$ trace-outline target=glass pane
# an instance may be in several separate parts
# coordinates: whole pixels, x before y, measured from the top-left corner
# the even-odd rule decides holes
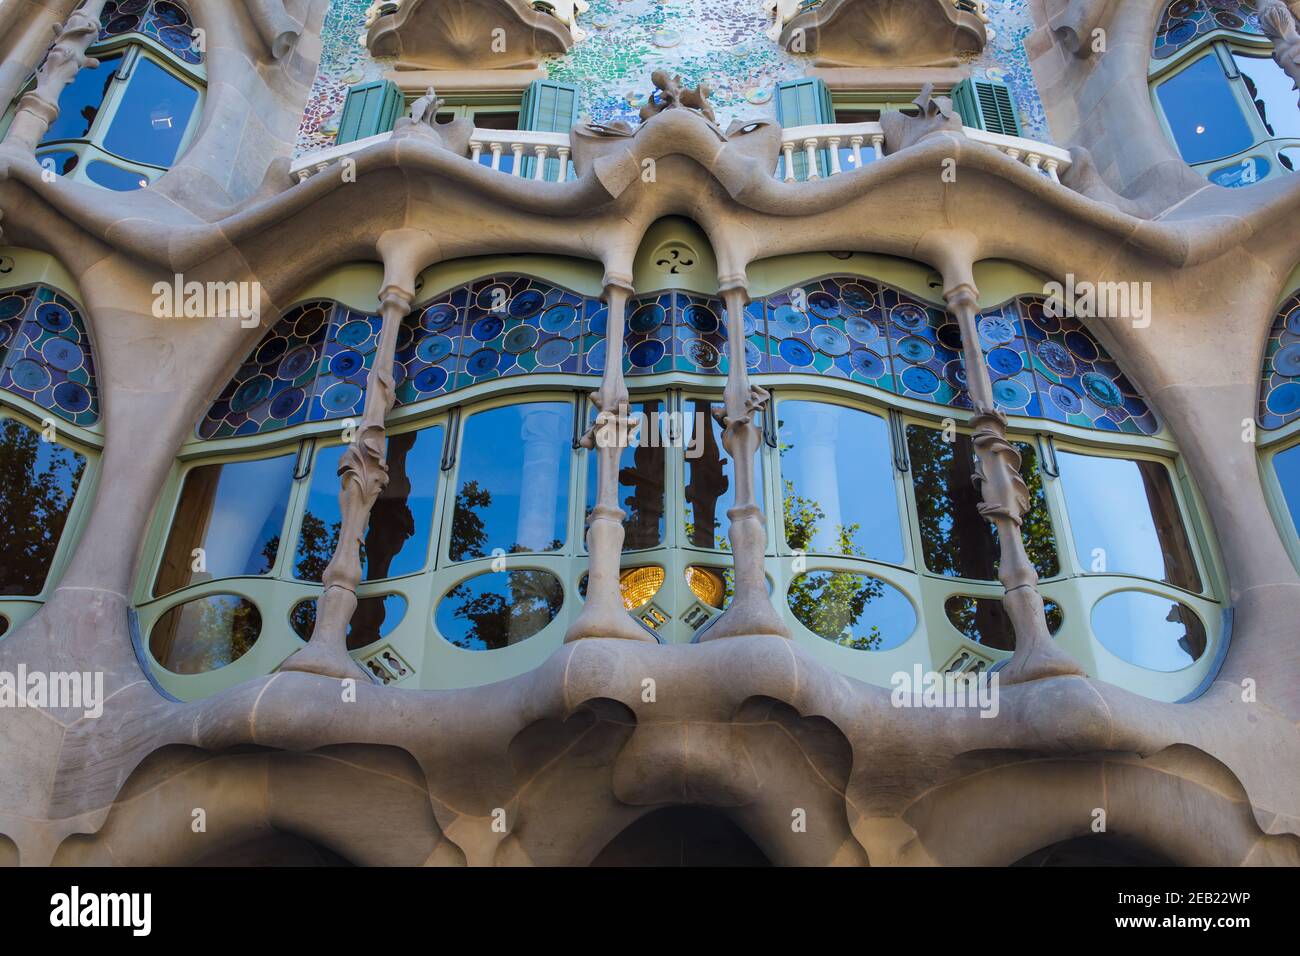
[[[1300,533],[1300,444],[1276,454],[1273,459],[1273,466],[1295,529]]]
[[[177,606],[164,613],[152,628],[149,641],[150,651],[159,664],[168,671],[179,674],[199,674],[219,669],[239,659],[250,650],[260,634],[261,617],[256,605],[233,593],[206,596]]]
[[[475,128],[502,130],[517,130],[519,126],[519,112],[476,112],[473,116]]]
[[[630,403],[630,413],[640,424],[628,437],[629,445],[622,453],[618,477],[618,503],[626,513],[624,521],[624,550],[655,547],[661,543],[664,529],[665,449],[669,441],[667,422],[662,420],[663,404],[657,400]],[[594,450],[587,453],[588,465],[586,500],[586,513],[588,518],[596,502],[599,454]]]
[[[867,575],[848,572],[815,571],[801,575],[792,582],[788,595],[788,603],[796,619],[815,634],[829,641],[854,650],[887,650],[903,644],[916,627],[916,615],[912,604],[899,590],[879,579]]]
[[[783,488],[783,512],[787,543],[794,550],[859,556],[892,563],[903,563],[904,551],[894,475],[895,471],[888,424],[879,416],[831,404],[802,401],[782,401],[777,412]]]
[[[273,567],[279,547],[295,461],[294,454],[274,458],[194,467],[186,476],[154,588],[155,596],[166,594],[191,584],[228,577],[267,574]],[[194,550],[202,548],[202,564]]]
[[[453,561],[487,557],[499,548],[506,553],[559,550],[565,543],[569,504],[568,500],[572,447],[572,405],[552,402],[506,406],[469,416],[463,430],[458,481],[449,552]]]
[[[685,469],[685,531],[688,543],[695,547],[729,550],[727,511],[734,507],[735,495],[733,479],[729,474],[731,463],[722,445],[722,429],[710,412],[712,402],[705,400],[691,400],[685,403],[686,414],[683,421]],[[761,509],[764,505],[764,493],[761,460],[756,452],[754,467],[755,497]]]
[[[91,160],[86,167],[86,174],[94,183],[110,190],[124,192],[147,188],[150,183],[149,179],[140,173],[130,171],[100,160]]]
[[[1249,94],[1270,136],[1278,138],[1291,137],[1300,137],[1300,112],[1293,80],[1283,71],[1271,57],[1253,57],[1234,52],[1233,57],[1242,75]]]
[[[1179,670],[1197,661],[1205,652],[1207,641],[1204,625],[1193,611],[1185,605],[1155,595],[1133,591],[1110,594],[1095,605],[1092,614],[1092,627],[1097,638],[1108,650],[1129,663],[1156,671],[1170,672]]]
[[[86,139],[101,108],[116,71],[121,65],[123,57],[120,53],[100,57],[100,67],[81,69],[59,97],[59,114],[44,137],[42,143],[66,139]]]
[[[1107,458],[1062,451],[1057,457],[1078,559],[1086,572],[1134,574],[1199,592],[1201,583],[1167,468],[1158,462]]]
[[[198,91],[142,55],[137,61],[104,140],[104,147],[111,152],[126,159],[157,166],[170,166],[176,157],[198,99]]]
[[[540,632],[558,616],[563,605],[564,595],[559,579],[544,570],[521,570],[508,572],[490,572],[478,575],[460,583],[447,592],[437,607],[435,621],[439,633],[452,644],[467,650],[487,650],[501,648],[518,643]]]
[[[401,622],[406,612],[407,602],[401,594],[390,594],[381,596],[361,597],[347,629],[346,643],[348,650],[358,650],[377,642],[392,632]],[[305,641],[310,639],[315,626],[316,616],[316,598],[298,602],[290,612],[290,624],[296,634]]]
[[[361,549],[363,582],[420,572],[426,564],[443,444],[443,428],[435,427],[388,436],[387,459],[389,480],[373,507]],[[319,582],[336,549],[341,522],[339,503],[340,480],[337,471],[346,446],[325,447],[317,452],[295,557],[295,577]]]
[[[979,580],[996,580],[1000,554],[997,530],[978,510],[983,499],[974,482],[975,458],[972,436],[958,432],[952,442],[945,441],[942,431],[912,425],[907,432],[910,466],[925,564],[930,570],[942,574]],[[1022,524],[1022,537],[1029,557],[1040,577],[1052,577],[1060,572],[1055,539],[1033,446],[1022,442],[1012,443],[1022,455],[1021,473],[1030,493],[1031,507]]]
[[[0,418],[0,540],[3,544],[3,558],[0,562],[0,596],[35,596],[42,592],[72,504],[86,465],[85,457],[65,447],[43,440],[40,433],[16,420]]]
[[[1254,136],[1216,56],[1212,54],[1204,57],[1157,87],[1157,95],[1183,159],[1190,164],[1222,158],[1246,149],[1254,144]]]
[[[687,566],[685,576],[689,589],[701,602],[718,609],[724,609],[730,605],[734,590],[734,568],[716,568],[700,566]]]
[[[951,625],[970,640],[985,646],[1010,652],[1015,650],[1015,634],[1013,625],[1000,598],[978,598],[955,594],[945,602],[945,613]],[[1044,610],[1049,632],[1054,635],[1058,632],[1063,622],[1063,615],[1058,605],[1049,601],[1044,601]]]

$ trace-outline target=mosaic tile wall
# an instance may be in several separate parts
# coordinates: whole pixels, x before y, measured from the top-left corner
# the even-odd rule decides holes
[[[653,70],[663,68],[682,75],[691,86],[706,78],[715,91],[712,98],[720,124],[725,128],[734,118],[774,117],[773,87],[779,81],[803,77],[811,59],[784,52],[764,34],[769,23],[757,0],[592,0],[590,10],[578,19],[589,35],[566,55],[547,61],[550,78],[575,84],[581,91],[580,114],[600,123],[621,119],[635,122]],[[298,151],[305,152],[333,145],[339,114],[349,85],[381,77],[392,60],[371,58],[360,42],[368,0],[334,0],[325,22],[322,58],[298,136]],[[972,64],[975,76],[1004,80],[1012,90],[1026,136],[1050,143],[1044,110],[1035,87],[1023,42],[1033,27],[1027,0],[992,0],[990,13],[997,36]]]

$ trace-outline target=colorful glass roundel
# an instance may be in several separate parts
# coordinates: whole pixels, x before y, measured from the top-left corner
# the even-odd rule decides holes
[[[93,426],[99,419],[97,389],[90,341],[81,312],[71,300],[46,286],[34,286],[0,291],[0,388],[25,398],[72,424],[84,427]]]
[[[105,5],[101,18],[99,40],[103,41],[131,33],[141,34],[158,42],[181,61],[194,65],[203,63],[203,54],[196,47],[193,19],[187,9],[176,0],[110,0]]]
[[[860,277],[834,276],[808,282],[766,298],[766,330],[758,337],[769,358],[764,370],[846,379],[923,401],[969,409],[960,328],[946,311],[880,283]],[[1076,319],[1047,317],[1041,298],[1022,297],[980,315],[976,328],[991,378],[995,405],[1007,414],[1049,419],[1090,428],[1153,435],[1159,427],[1154,414],[1096,340]]]
[[[1152,55],[1159,60],[1169,58],[1197,38],[1218,30],[1225,30],[1256,35],[1265,34],[1259,19],[1260,9],[1265,5],[1264,0],[1171,0],[1166,7],[1156,31]]]
[[[1280,309],[1267,342],[1261,378],[1258,418],[1261,427],[1268,430],[1280,428],[1300,417],[1300,291],[1288,298]]]

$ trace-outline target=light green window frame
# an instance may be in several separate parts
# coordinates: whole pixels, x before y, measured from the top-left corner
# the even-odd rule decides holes
[[[162,687],[184,699],[201,698],[273,669],[302,645],[287,620],[297,602],[318,597],[321,585],[293,578],[294,556],[316,458],[341,440],[338,422],[322,422],[262,435],[186,444],[158,505],[135,593],[146,656],[151,627],[168,608],[203,594],[240,593],[258,605],[263,621],[263,636],[241,660],[206,674],[178,675],[152,668]],[[1012,417],[1008,437],[1037,446],[1041,468],[1049,438],[1058,451],[1158,461],[1167,468],[1203,587],[1199,595],[1131,574],[1092,574],[1076,556],[1061,482],[1044,473],[1043,492],[1057,542],[1058,574],[1041,582],[1042,596],[1062,609],[1065,624],[1057,639],[1090,673],[1156,699],[1177,700],[1195,692],[1212,671],[1223,634],[1223,572],[1198,495],[1168,437],[1105,433],[1051,422]],[[1002,598],[1000,582],[950,577],[925,568],[911,475],[891,464],[904,551],[901,564],[833,554],[795,554],[784,537],[780,444],[763,441],[756,456],[768,525],[764,562],[773,602],[804,649],[839,672],[886,687],[894,673],[916,665],[941,671],[958,659],[995,665],[1011,655],[968,639],[948,621],[944,607],[949,597]],[[565,545],[558,551],[509,555],[507,568],[545,570],[558,578],[566,594],[560,615],[529,640],[483,653],[452,646],[435,627],[437,604],[453,585],[493,569],[493,556],[451,562],[449,555],[452,509],[463,471],[465,425],[475,413],[528,402],[564,402],[573,408],[575,434],[591,419],[591,377],[540,374],[487,382],[399,409],[388,419],[389,434],[443,425],[443,442],[455,448],[438,478],[427,557],[421,570],[359,586],[361,598],[400,593],[407,603],[402,622],[378,642],[352,654],[362,663],[387,647],[416,672],[402,686],[434,689],[472,686],[516,676],[537,666],[562,645],[564,631],[580,611],[579,586],[588,569],[584,519],[592,451],[571,448]],[[295,482],[289,498],[276,566],[267,576],[205,582],[156,599],[149,595],[185,472],[197,465],[294,452],[312,440],[312,472]],[[800,571],[837,570],[869,574],[900,590],[914,608],[918,622],[912,636],[896,649],[868,652],[841,647],[808,631],[788,613],[787,590]],[[662,568],[660,591],[631,614],[673,644],[690,641],[721,609],[707,605],[685,584],[688,567],[707,568],[726,578],[732,562],[727,548],[696,548],[685,535],[685,449],[665,448],[664,534],[658,546],[624,552],[622,569]],[[1130,589],[1187,604],[1206,627],[1207,649],[1194,664],[1173,673],[1146,670],[1113,657],[1091,632],[1091,611],[1097,599]],[[753,378],[774,394],[774,416],[786,400],[823,402],[877,415],[903,430],[912,425],[969,431],[971,413],[873,390],[846,380],[764,373]],[[631,402],[658,400],[663,411],[691,412],[696,399],[720,404],[724,382],[720,377],[667,372],[631,381]],[[499,269],[496,259],[449,264],[425,275],[423,297]],[[594,294],[591,281],[536,258],[524,271]],[[932,302],[927,269],[894,267],[886,279]],[[802,274],[799,256],[787,266],[754,270],[774,292]],[[1017,285],[989,280],[1000,300],[1026,291]],[[356,295],[374,294],[358,272]],[[825,272],[822,266],[809,264],[809,275]]]
[[[867,91],[833,90],[831,96],[837,122],[863,122],[878,121],[880,115],[892,111],[904,112],[916,116],[919,112],[913,102],[920,92],[919,88],[884,91]],[[872,112],[879,114],[873,119],[839,119],[841,112]],[[935,90],[935,95],[950,96],[950,90]]]
[[[1276,466],[1276,457],[1300,446],[1300,421],[1272,435],[1262,445],[1259,455],[1261,478],[1268,506],[1280,535],[1294,565],[1300,571],[1300,529],[1288,503]]]
[[[516,129],[522,118],[521,114],[523,94],[522,90],[516,92],[453,92],[444,93],[440,91],[439,95],[445,102],[437,114],[437,122],[442,123],[464,118],[474,121],[476,126],[480,125],[478,120],[489,117],[516,114]],[[408,108],[419,94],[412,93],[406,96]]]
[[[1168,60],[1153,60],[1148,76],[1151,104],[1165,137],[1176,152],[1181,154],[1158,94],[1160,87],[1208,55],[1213,56],[1224,73],[1233,96],[1254,138],[1252,145],[1232,155],[1189,165],[1205,176],[1225,176],[1261,158],[1269,164],[1268,170],[1252,182],[1300,171],[1300,138],[1273,135],[1267,129],[1233,60],[1233,54],[1270,61],[1273,47],[1267,39],[1217,30],[1189,45]],[[1289,161],[1295,168],[1290,170],[1285,163]],[[1285,162],[1281,157],[1284,153],[1288,156]]]
[[[98,481],[102,439],[95,433],[49,417],[49,413],[19,396],[0,391],[0,420],[13,419],[36,432],[52,436],[53,441],[86,458],[85,469],[70,508],[42,590],[36,595],[10,596],[0,595],[0,615],[8,621],[0,642],[33,616],[52,597],[75,550],[88,517]]]

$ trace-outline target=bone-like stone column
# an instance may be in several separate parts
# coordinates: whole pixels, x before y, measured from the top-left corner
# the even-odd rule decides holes
[[[1055,644],[1048,629],[1037,574],[1026,553],[1021,530],[1023,519],[1030,506],[1029,491],[1020,473],[1021,455],[1006,438],[1006,416],[994,406],[991,381],[977,333],[978,293],[972,281],[964,279],[945,288],[945,298],[960,327],[967,386],[976,413],[972,420],[977,461],[975,479],[983,500],[978,511],[997,528],[1000,551],[999,578],[1004,588],[1004,607],[1012,623],[1016,639],[1014,655],[1001,672],[1003,683],[1010,684],[1063,675],[1083,675],[1083,670],[1073,658]]]
[[[86,51],[98,38],[100,19],[106,0],[88,0],[85,4],[71,14],[63,25],[54,27],[55,41],[36,75],[36,86],[19,100],[16,114],[4,141],[33,152],[59,114],[58,102],[63,91],[82,68],[99,66],[97,58],[87,56]]]
[[[388,482],[386,418],[396,402],[393,372],[396,343],[403,319],[409,314],[414,293],[414,274],[398,273],[390,266],[386,269],[385,284],[381,294],[382,324],[373,364],[368,376],[362,420],[339,463],[341,525],[336,549],[323,574],[323,592],[317,603],[315,625],[309,643],[281,665],[282,670],[311,672],[341,679],[373,680],[353,661],[346,648],[346,632],[358,604],[356,591],[362,576],[360,549],[374,504]]]
[[[1261,27],[1274,44],[1273,58],[1300,90],[1300,31],[1297,24],[1297,18],[1300,14],[1300,3],[1293,2],[1288,5],[1281,0],[1271,0],[1260,10],[1259,19]]]
[[[607,276],[605,296],[607,307],[605,368],[600,389],[590,397],[597,411],[596,420],[580,441],[583,446],[597,455],[597,497],[588,525],[586,541],[589,559],[587,594],[582,611],[566,632],[565,642],[591,638],[616,638],[645,641],[655,640],[629,617],[623,603],[620,585],[620,564],[625,532],[623,524],[625,513],[618,504],[618,475],[623,448],[630,433],[629,396],[623,373],[624,335],[626,304],[632,290],[631,279]]]
[[[730,539],[734,565],[734,592],[731,606],[701,635],[701,641],[744,635],[772,635],[790,638],[789,629],[771,602],[764,570],[764,556],[767,540],[765,515],[756,498],[754,460],[762,436],[753,419],[770,403],[770,393],[749,381],[745,350],[744,309],[750,300],[744,278],[723,279],[722,289],[727,319],[729,372],[724,394],[724,407],[713,409],[714,418],[723,426],[723,444],[732,462],[734,486],[734,506],[728,511]]]

